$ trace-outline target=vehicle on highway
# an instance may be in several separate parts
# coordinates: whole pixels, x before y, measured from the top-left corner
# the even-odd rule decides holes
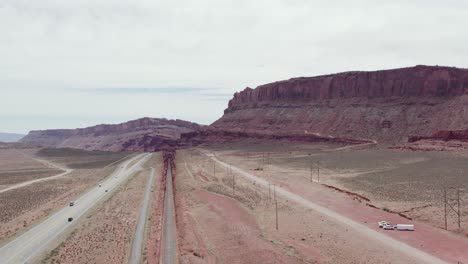
[[[391,225],[391,224],[387,224],[383,226],[383,229],[386,230],[394,230],[394,226]]]
[[[72,200],[69,204],[69,206],[74,206],[74,202]]]
[[[389,223],[385,221],[382,221],[378,222],[378,224],[379,228],[383,228],[384,225],[389,224]]]
[[[73,217],[69,217],[68,220],[68,222],[72,222],[73,221]]]
[[[108,192],[107,188],[105,191],[106,192]]]
[[[415,229],[414,230],[414,225],[412,224],[398,224],[394,226],[395,229],[401,231],[414,231]]]
[[[100,185],[99,183],[99,187],[102,187],[101,183]]]

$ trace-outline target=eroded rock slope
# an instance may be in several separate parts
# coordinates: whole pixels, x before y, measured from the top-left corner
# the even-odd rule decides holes
[[[269,135],[273,134],[312,135],[326,137],[374,140],[380,143],[394,143],[407,141],[410,136],[429,136],[440,131],[464,130],[468,128],[468,69],[422,65],[416,67],[367,72],[349,72],[313,77],[302,77],[261,85],[254,89],[248,88],[235,94],[221,118],[212,124],[211,128],[220,131],[238,132]]]

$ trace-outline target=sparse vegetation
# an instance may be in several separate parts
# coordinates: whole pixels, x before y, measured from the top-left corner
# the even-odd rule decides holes
[[[62,148],[43,148],[38,151],[37,155],[57,163],[63,164],[73,169],[85,169],[102,168],[106,166],[111,165],[116,162],[131,154],[132,153],[126,152],[118,152],[96,151],[87,151],[78,149]]]

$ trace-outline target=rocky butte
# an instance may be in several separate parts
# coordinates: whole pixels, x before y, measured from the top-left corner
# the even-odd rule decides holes
[[[119,151],[123,150],[144,151],[149,151],[158,150],[168,147],[173,147],[179,144],[179,140],[181,133],[185,133],[200,129],[200,125],[191,122],[180,120],[172,120],[147,117],[119,124],[104,124],[85,128],[71,129],[57,129],[37,131],[32,131],[26,136],[20,140],[20,142],[45,147],[68,148],[75,148],[89,150],[100,150]]]
[[[209,129],[218,133],[253,135],[289,135],[295,137],[313,137],[375,141],[385,144],[391,144],[413,140],[418,137],[428,137],[449,131],[459,131],[450,135],[467,135],[462,131],[468,129],[468,69],[434,66],[421,66],[377,71],[355,71],[312,77],[302,77],[261,85],[254,89],[247,88],[240,92],[235,93],[222,117],[211,125]]]

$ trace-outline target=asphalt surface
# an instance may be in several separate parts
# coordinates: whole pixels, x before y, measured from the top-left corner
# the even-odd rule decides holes
[[[109,177],[104,180],[101,184],[102,187],[96,186],[84,194],[74,201],[75,205],[71,206],[67,205],[51,216],[12,241],[0,248],[0,263],[5,264],[10,264],[29,263],[37,256],[45,251],[58,236],[62,234],[67,230],[73,227],[73,223],[75,222],[89,210],[105,197],[110,195],[112,191],[134,174],[151,156],[151,154],[140,154],[120,164],[114,173]],[[68,217],[73,217],[73,222],[68,222]],[[134,160],[139,160],[131,166],[130,165]]]
[[[276,194],[282,196],[287,199],[295,202],[305,207],[313,210],[336,220],[368,236],[372,240],[376,240],[383,243],[387,246],[397,250],[404,254],[415,258],[421,260],[422,263],[433,263],[431,264],[447,263],[442,260],[418,249],[371,229],[368,227],[352,220],[331,210],[314,203],[313,202],[276,185]],[[267,189],[270,184],[269,182],[252,174],[242,170],[232,165],[219,160],[214,154],[202,150],[206,155],[219,164],[227,168],[230,167],[233,171],[246,178],[253,181]]]
[[[176,253],[177,251],[176,234],[175,211],[174,206],[173,186],[172,179],[172,173],[171,168],[169,165],[166,177],[166,191],[164,201],[164,213],[163,232],[162,247],[163,245],[162,256],[162,264],[172,264],[176,263]]]
[[[149,207],[149,203],[151,196],[151,188],[153,184],[154,180],[154,168],[151,169],[144,195],[144,199],[140,211],[140,213],[135,233],[132,242],[131,252],[130,253],[129,264],[141,264],[141,257],[143,245],[143,241],[145,228],[148,212]]]

